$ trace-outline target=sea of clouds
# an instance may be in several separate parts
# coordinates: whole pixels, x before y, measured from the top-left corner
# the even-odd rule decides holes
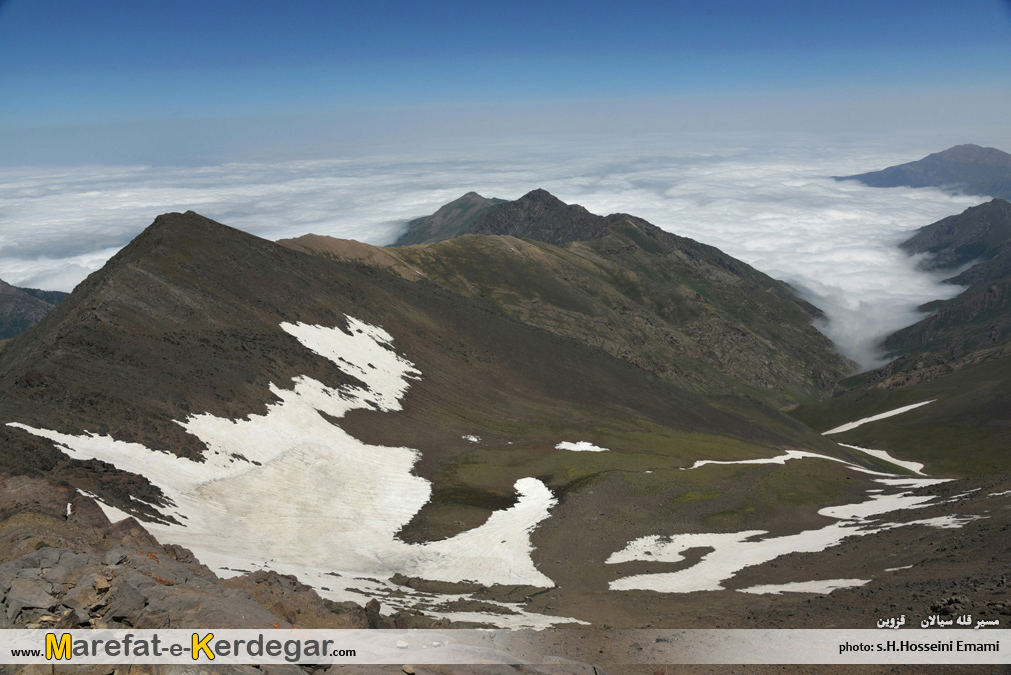
[[[190,210],[270,240],[314,233],[384,245],[393,242],[410,219],[429,213],[472,189],[487,197],[516,198],[535,188],[545,188],[568,203],[580,203],[594,213],[625,212],[640,216],[666,230],[714,245],[776,278],[785,280],[824,311],[828,320],[819,325],[844,354],[866,368],[881,363],[876,346],[883,336],[918,319],[915,306],[960,290],[916,269],[915,262],[895,247],[916,229],[986,200],[932,189],[869,188],[852,181],[835,181],[832,176],[854,174],[917,159],[942,147],[806,137],[699,135],[648,135],[609,141],[593,136],[511,138],[503,142],[459,141],[360,150],[331,160],[242,163],[195,167],[100,166],[0,168],[0,279],[19,286],[69,291],[164,212]]]

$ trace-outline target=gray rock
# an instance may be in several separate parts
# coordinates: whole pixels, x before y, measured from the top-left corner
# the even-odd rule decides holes
[[[79,608],[72,608],[67,611],[70,612],[68,619],[68,623],[72,624],[71,627],[85,626],[89,622],[90,614],[87,609]]]
[[[14,579],[17,578],[21,568],[15,565],[15,563],[11,563],[0,568],[0,594],[5,594],[9,590]]]
[[[58,565],[62,554],[66,552],[64,549],[51,547],[47,547],[40,548],[35,554],[37,561],[37,566],[44,569],[53,567]]]
[[[104,563],[111,566],[120,564],[128,559],[128,553],[123,549],[118,547],[112,549],[107,552],[104,559]]]
[[[85,613],[104,604],[106,599],[106,594],[105,589],[101,590],[97,589],[94,583],[94,575],[86,581],[80,584],[63,596],[62,603],[68,607],[78,609]]]
[[[88,571],[88,557],[79,555],[69,551],[64,551],[57,564],[49,569],[43,570],[41,575],[43,579],[55,585],[76,586]]]
[[[132,546],[136,546],[160,548],[159,542],[133,517],[129,517],[113,524],[109,530],[112,536],[119,538],[126,544]]]
[[[135,626],[136,622],[145,608],[147,601],[144,595],[130,583],[123,581],[118,588],[110,592],[114,598],[103,616],[107,621],[109,620],[127,623],[131,626]]]
[[[12,622],[24,608],[52,609],[58,605],[59,601],[54,597],[39,582],[19,577],[14,579],[8,592],[6,601],[7,609],[7,619]]]
[[[170,586],[155,586],[145,590],[148,594],[148,606],[140,620],[143,627],[156,627],[154,618],[159,616],[169,618],[160,626],[206,628],[244,628],[257,626],[271,627],[276,624],[284,629],[290,626],[287,622],[281,622],[265,608],[244,593],[230,589],[221,592],[222,587],[205,590],[207,594],[199,593],[188,587]]]

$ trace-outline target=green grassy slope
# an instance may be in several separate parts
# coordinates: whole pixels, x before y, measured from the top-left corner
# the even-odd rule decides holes
[[[886,450],[900,459],[924,462],[929,473],[953,475],[979,475],[1011,470],[1011,350],[996,349],[974,353],[963,359],[936,368],[930,373],[900,375],[815,404],[800,406],[789,414],[820,432],[845,423],[923,401],[936,399],[934,403],[896,416],[866,424],[850,431],[831,435],[832,439],[857,446]],[[850,384],[862,384],[858,379]]]

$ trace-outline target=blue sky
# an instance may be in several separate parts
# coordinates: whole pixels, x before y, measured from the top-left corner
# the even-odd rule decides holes
[[[237,0],[159,2],[106,0],[0,0],[0,137],[9,150],[3,164],[104,161],[201,163],[249,157],[297,156],[362,138],[372,141],[406,134],[501,133],[515,128],[625,131],[662,126],[669,115],[727,132],[755,127],[842,127],[846,130],[887,131],[936,108],[941,118],[921,120],[924,125],[999,125],[991,106],[1007,99],[1011,84],[1011,5],[1003,0],[826,2],[807,0],[695,2],[269,2]],[[840,105],[850,118],[839,123]]]
[[[467,191],[511,199],[539,186],[599,213],[635,212],[665,229],[710,243],[803,290],[831,319],[827,331],[845,353],[870,364],[879,337],[914,320],[915,306],[953,291],[918,272],[895,246],[912,230],[980,201],[935,191],[879,190],[830,179],[909,161],[963,142],[1011,149],[1011,4],[1002,0],[630,2],[314,2],[98,0],[0,0],[0,278],[20,285],[69,290],[163,212],[191,210],[270,239],[313,232],[383,244],[393,241],[408,219],[427,214]]]

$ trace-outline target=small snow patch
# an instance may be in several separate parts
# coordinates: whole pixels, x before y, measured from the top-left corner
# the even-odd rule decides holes
[[[878,479],[874,479],[874,481],[888,486],[914,488],[927,487],[951,481],[955,479],[928,479],[906,478],[882,478]]]
[[[473,443],[478,443],[481,441],[481,437],[474,435],[464,435],[460,437]]]
[[[706,465],[758,465],[773,464],[784,465],[787,461],[807,458],[822,459],[845,464],[852,470],[873,475],[884,476],[895,475],[870,470],[850,463],[838,458],[811,452],[799,450],[788,450],[785,454],[769,458],[760,458],[744,460],[697,460],[691,467],[681,467],[681,470],[693,470]]]
[[[556,449],[563,450],[589,452],[601,452],[608,451],[609,449],[594,445],[585,441],[580,441],[578,442],[560,442],[555,447]]]
[[[889,455],[886,451],[870,449],[841,443],[838,445],[852,449],[888,462],[897,466],[905,468],[919,475],[924,475],[922,471],[924,467],[923,463],[899,460]]]
[[[816,553],[837,545],[848,537],[865,536],[894,528],[918,525],[939,528],[958,528],[973,517],[947,516],[901,523],[871,522],[872,517],[899,510],[920,508],[930,505],[937,497],[929,495],[915,495],[904,493],[871,495],[865,502],[827,507],[818,511],[819,515],[834,518],[836,522],[819,529],[803,531],[797,534],[771,537],[763,529],[724,533],[687,533],[668,536],[652,535],[630,541],[624,549],[611,554],[604,564],[614,564],[647,560],[657,562],[675,563],[685,560],[684,552],[694,548],[710,548],[695,565],[675,572],[641,574],[619,578],[609,583],[611,590],[649,590],[665,593],[681,593],[722,590],[724,581],[733,577],[742,569],[762,564],[791,553]],[[827,592],[817,589],[805,592]]]
[[[831,592],[839,588],[858,587],[867,584],[870,580],[854,579],[835,579],[831,580],[817,580],[779,584],[758,585],[743,589],[737,589],[741,592],[756,594],[781,594],[785,592],[814,593],[822,594]]]

